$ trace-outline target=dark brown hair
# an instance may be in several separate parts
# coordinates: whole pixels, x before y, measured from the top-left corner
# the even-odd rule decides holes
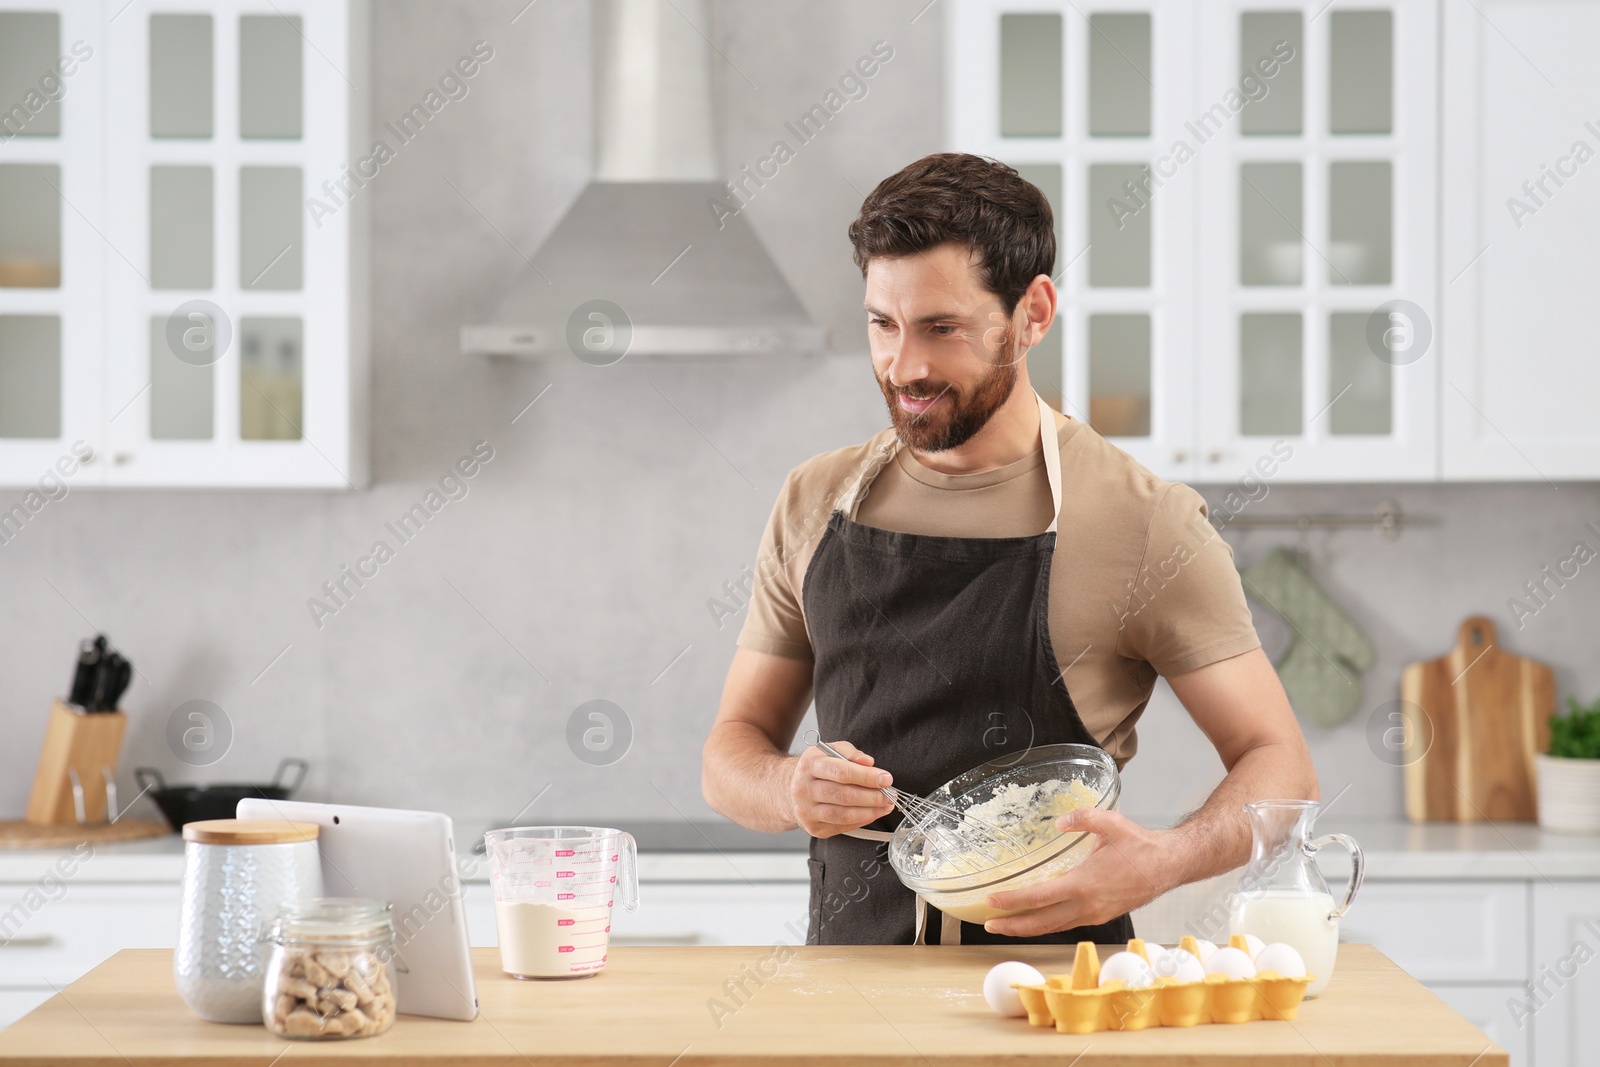
[[[958,242],[976,251],[980,276],[985,288],[997,295],[1009,316],[1033,279],[1041,274],[1052,275],[1056,252],[1053,213],[1046,196],[1011,167],[993,159],[965,153],[939,153],[923,157],[879,183],[867,197],[848,231],[855,261],[865,278],[869,261],[876,257],[899,257],[919,253],[947,242]]]

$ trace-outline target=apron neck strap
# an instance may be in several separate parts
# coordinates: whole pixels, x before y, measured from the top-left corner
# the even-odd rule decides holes
[[[1062,474],[1057,430],[1053,411],[1045,401],[1036,395],[1040,418],[1041,446],[1052,499],[1052,517],[1046,533],[1056,534],[1063,503]]]
[[[1045,401],[1036,394],[1040,423],[1040,442],[1052,499],[1052,519],[1045,533],[1057,532],[1063,497],[1060,456],[1053,411]],[[867,487],[880,471],[897,453],[902,444],[896,436],[871,456],[857,477],[840,500],[838,507],[851,521],[855,521],[858,508]]]

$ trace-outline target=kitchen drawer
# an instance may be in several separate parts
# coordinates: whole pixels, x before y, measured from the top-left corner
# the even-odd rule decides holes
[[[1600,952],[1600,884],[1590,883],[1541,883],[1533,885],[1534,902],[1531,987],[1525,995],[1524,1011],[1533,1010],[1528,1023],[1533,1027],[1540,1067],[1595,1067],[1600,1041],[1600,965],[1595,961]]]
[[[640,910],[630,915],[618,904],[613,922],[612,940],[618,944],[774,945],[780,941],[792,945],[804,942],[809,894],[809,886],[797,883],[660,883],[642,885]],[[469,937],[473,945],[497,945],[492,894],[487,884],[468,884],[466,902]]]
[[[176,884],[138,884],[120,885],[67,883],[64,896],[54,900],[33,898],[38,908],[30,908],[25,896],[34,888],[15,885],[0,886],[0,937],[10,937],[0,942],[0,989],[68,984],[122,948],[171,948],[176,946],[180,907],[180,886]]]
[[[1523,987],[1515,985],[1464,985],[1460,986],[1429,986],[1432,992],[1510,1054],[1510,1067],[1534,1067],[1532,1029],[1527,1018],[1523,1018],[1520,1028],[1510,1009],[1510,1003],[1524,1003],[1526,996]]]
[[[1370,942],[1422,983],[1519,982],[1527,978],[1529,925],[1528,888],[1525,883],[1423,882],[1368,883],[1363,887],[1353,907],[1341,924],[1341,941]]]

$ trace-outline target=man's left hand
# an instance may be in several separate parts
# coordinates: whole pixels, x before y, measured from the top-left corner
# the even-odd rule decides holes
[[[992,893],[987,899],[991,907],[1023,913],[986,922],[985,930],[993,934],[1028,937],[1108,922],[1156,898],[1182,882],[1179,872],[1182,862],[1173,830],[1150,830],[1116,812],[1097,809],[1081,809],[1058,818],[1056,826],[1067,833],[1086,832],[1096,835],[1092,852],[1078,866],[1062,875],[1022,889]]]

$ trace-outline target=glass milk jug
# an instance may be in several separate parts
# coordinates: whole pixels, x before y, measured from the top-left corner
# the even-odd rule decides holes
[[[1252,855],[1233,898],[1230,916],[1230,933],[1252,934],[1266,943],[1281,942],[1292,945],[1303,958],[1308,975],[1314,976],[1305,993],[1308,998],[1321,994],[1331,978],[1337,952],[1339,921],[1351,904],[1363,880],[1363,855],[1356,841],[1343,833],[1313,838],[1315,820],[1321,809],[1319,802],[1306,800],[1266,800],[1244,805],[1253,827]],[[1337,904],[1314,858],[1318,851],[1331,843],[1347,848],[1352,860],[1351,876],[1341,901]]]

